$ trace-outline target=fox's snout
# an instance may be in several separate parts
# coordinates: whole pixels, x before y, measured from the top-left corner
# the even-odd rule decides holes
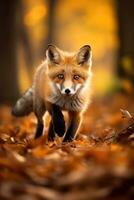
[[[60,85],[58,88],[60,89],[61,94],[71,96],[77,93],[79,89],[80,90],[82,86],[81,84],[76,84],[78,85],[72,85],[69,87],[70,86],[66,87],[64,85]]]
[[[66,90],[65,88],[65,93],[68,94],[70,94],[71,90],[67,88]]]
[[[62,95],[63,94],[64,95],[68,95],[69,96],[74,95],[77,91],[77,85],[79,84],[75,84],[70,80],[65,80],[61,85],[60,87]]]
[[[77,91],[77,87],[73,84],[70,82],[70,84],[67,84],[66,80],[64,83],[60,84],[57,83],[56,85],[57,87],[60,91],[62,95],[66,95],[70,96],[75,94]]]
[[[71,95],[75,94],[76,91],[72,88],[63,88],[61,91],[62,94],[65,95]]]

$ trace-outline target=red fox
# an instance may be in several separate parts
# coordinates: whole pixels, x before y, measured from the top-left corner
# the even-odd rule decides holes
[[[42,64],[37,68],[34,78],[33,84],[31,88],[27,90],[23,96],[18,100],[12,112],[16,116],[23,116],[28,114],[33,111],[37,118],[37,127],[35,135],[35,139],[41,136],[43,131],[43,116],[47,110],[51,117],[48,134],[48,140],[54,140],[56,132],[60,137],[64,136],[63,141],[64,142],[72,141],[75,138],[81,124],[83,111],[85,111],[90,101],[91,88],[90,84],[92,75],[91,68],[92,60],[92,56],[91,47],[88,45],[83,46],[76,52],[71,53],[65,52],[53,45],[48,45],[48,48],[46,50],[46,57]],[[65,129],[65,124],[64,117],[61,111],[68,111],[69,119],[67,129]]]

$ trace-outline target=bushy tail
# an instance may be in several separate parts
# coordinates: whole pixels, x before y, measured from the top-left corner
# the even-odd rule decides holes
[[[31,88],[29,88],[16,103],[12,110],[12,114],[15,116],[21,116],[19,117],[24,116],[25,116],[29,114],[33,111],[33,89]]]

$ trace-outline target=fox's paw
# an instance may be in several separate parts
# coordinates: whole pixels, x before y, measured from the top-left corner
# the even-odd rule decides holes
[[[70,142],[71,142],[75,139],[69,135],[65,135],[64,140],[63,138],[63,143]]]

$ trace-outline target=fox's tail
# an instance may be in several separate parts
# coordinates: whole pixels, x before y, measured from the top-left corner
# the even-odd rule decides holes
[[[22,117],[20,116],[25,116],[29,114],[33,111],[33,88],[29,88],[16,103],[12,110],[12,113],[14,116],[18,116]]]

